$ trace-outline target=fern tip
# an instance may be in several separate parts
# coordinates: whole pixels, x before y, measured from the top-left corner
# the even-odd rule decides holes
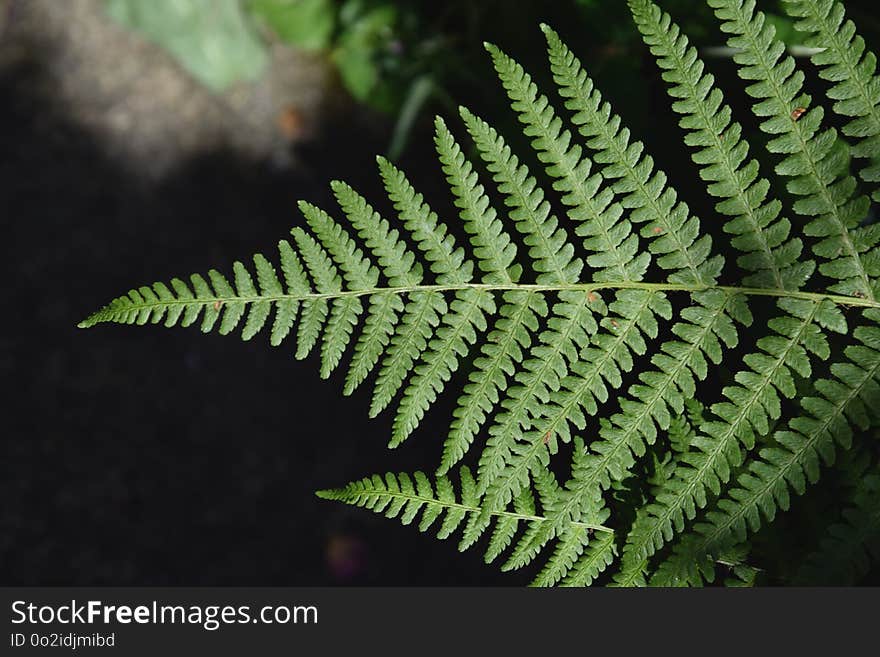
[[[330,181],[331,190],[335,193],[339,193],[340,190],[345,190],[350,187],[343,181],[336,179]]]
[[[86,318],[77,323],[76,326],[79,329],[86,329],[91,328],[100,323],[107,320],[102,315],[103,311],[107,308],[103,308],[90,314]]]
[[[546,39],[548,44],[552,44],[560,42],[561,40],[557,32],[551,27],[547,24],[542,22],[539,26]]]

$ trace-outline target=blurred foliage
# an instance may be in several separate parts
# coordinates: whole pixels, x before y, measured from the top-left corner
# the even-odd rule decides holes
[[[127,27],[137,30],[172,53],[193,76],[211,89],[220,90],[239,80],[257,78],[265,67],[267,56],[264,44],[243,11],[239,0],[107,0],[107,11],[115,19]]]
[[[317,50],[325,48],[330,45],[336,22],[336,9],[332,0],[248,0],[246,7],[256,18],[265,22],[282,41],[310,50]]]
[[[336,66],[342,83],[353,98],[374,110],[396,118],[389,154],[394,157],[402,151],[413,126],[429,104],[455,106],[454,98],[478,105],[488,68],[481,43],[486,39],[501,44],[515,44],[523,62],[543,60],[543,41],[536,36],[535,26],[542,21],[572,33],[568,41],[582,47],[592,72],[598,79],[607,71],[606,91],[613,97],[616,85],[623,87],[631,79],[645,52],[624,1],[602,0],[520,0],[514,7],[507,0],[449,0],[445,2],[374,0],[107,0],[110,13],[124,24],[143,33],[172,52],[193,75],[213,89],[221,89],[240,79],[253,79],[265,64],[268,42],[274,39],[303,50],[326,52]],[[663,7],[673,15],[697,45],[713,45],[722,42],[708,5],[690,0],[664,0]],[[794,45],[801,41],[790,20],[778,10],[778,0],[760,2],[785,42]],[[638,96],[638,89],[628,89],[623,96]]]

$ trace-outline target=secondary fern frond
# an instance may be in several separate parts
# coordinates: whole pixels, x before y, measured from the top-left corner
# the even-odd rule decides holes
[[[389,518],[399,518],[403,524],[411,524],[420,513],[419,530],[425,532],[440,519],[437,536],[441,539],[449,538],[467,518],[479,516],[482,511],[474,477],[468,468],[462,466],[459,471],[460,491],[457,495],[453,482],[445,475],[438,475],[433,483],[423,472],[388,474],[383,477],[376,475],[349,484],[343,488],[319,491],[318,496],[325,499],[340,501],[366,508]],[[530,495],[519,499],[513,509],[492,512],[492,520],[495,524],[495,533],[486,553],[487,561],[493,560],[509,542],[512,535],[522,528],[527,530],[546,522]],[[571,528],[587,546],[592,534],[614,535],[606,526],[579,523]],[[474,541],[465,534],[459,544],[461,550],[467,549]],[[603,545],[608,539],[602,539]]]
[[[489,430],[490,436],[480,461],[479,478],[481,491],[487,491],[504,469],[516,445],[519,432],[529,425],[529,416],[539,415],[538,406],[551,390],[558,389],[559,381],[566,373],[570,362],[574,362],[598,327],[593,313],[606,310],[598,295],[583,291],[575,292],[561,291],[558,302],[552,306],[547,328],[538,337],[538,342],[525,362],[496,422]],[[537,283],[562,284],[574,281],[583,267],[582,261],[573,257],[573,250],[563,229],[558,227],[558,220],[550,214],[550,206],[525,165],[520,164],[500,135],[490,126],[466,110],[462,110],[462,116],[476,146],[505,197],[505,202],[511,209],[510,215],[529,248],[529,255],[536,263]],[[521,478],[507,488],[496,488],[492,495],[498,498],[493,504],[503,508],[517,492],[517,485],[528,481]],[[521,475],[527,477],[527,469]]]
[[[401,386],[407,374],[424,349],[432,332],[447,309],[447,303],[442,294],[428,292],[412,295],[389,345],[377,379],[369,415],[375,416],[388,405]],[[375,253],[391,284],[416,286],[422,279],[422,267],[399,239],[397,231],[389,228],[389,224],[358,194],[343,182],[333,182],[332,187],[337,199],[348,220],[371,250]],[[451,241],[431,229],[436,227],[430,212],[404,216],[401,211],[401,217],[416,237],[422,237],[418,244],[431,262],[448,264],[464,258],[460,256],[456,258]],[[380,163],[380,169],[384,169],[386,184],[393,190],[401,192],[409,186],[404,179],[393,180],[391,172]],[[350,380],[363,379],[369,373],[362,365]],[[437,278],[451,276],[450,272],[440,269]],[[457,278],[470,277],[453,267],[458,274]]]
[[[863,429],[877,421],[876,409],[880,403],[880,330],[876,325],[880,314],[870,309],[863,314],[869,323],[856,328],[852,334],[859,344],[846,347],[843,360],[831,365],[832,378],[818,380],[815,385],[818,396],[805,398],[801,403],[804,414],[790,420],[786,429],[775,432],[773,444],[763,448],[730,490],[716,502],[715,509],[706,515],[706,521],[696,525],[693,533],[686,536],[677,544],[673,556],[661,565],[653,580],[662,585],[696,584],[715,578],[712,557],[730,545],[742,541],[748,533],[756,531],[762,525],[762,516],[771,522],[779,510],[787,510],[791,504],[790,491],[802,496],[808,484],[818,481],[822,462],[832,465],[837,447],[849,449],[852,438],[851,424]]]
[[[630,210],[630,220],[644,225],[642,237],[649,239],[650,251],[659,255],[657,264],[670,272],[669,281],[709,285],[716,280],[724,263],[720,256],[710,256],[712,237],[700,234],[699,221],[689,213],[687,205],[679,201],[676,191],[667,184],[667,174],[655,169],[651,155],[643,154],[644,148],[642,142],[631,142],[629,132],[582,68],[580,62],[551,28],[541,25],[547,40],[551,68],[561,96],[566,99],[565,107],[574,112],[571,120],[587,140],[586,145],[595,151],[595,161],[603,165],[602,176],[614,182],[613,189],[621,198],[621,205]]]
[[[598,349],[580,343],[580,358],[570,359],[571,369],[561,360],[553,378],[548,380],[552,390],[568,390],[568,401],[548,407],[540,401],[548,395],[539,376],[531,398],[525,393],[519,406],[535,419],[508,413],[501,416],[505,423],[492,435],[495,440],[487,450],[497,463],[506,462],[496,477],[489,472],[487,506],[502,506],[522,486],[527,484],[529,473],[537,463],[546,464],[544,436],[548,436],[552,454],[558,436],[568,441],[570,419],[577,423],[583,405],[595,412],[595,397],[604,402],[608,395],[603,377],[614,385],[620,385],[619,367],[631,367],[630,348],[644,354],[645,347],[640,330],[656,336],[655,311],[668,316],[664,299],[643,292],[621,291],[610,307],[611,314],[590,340]],[[645,252],[637,256],[639,241],[610,188],[603,187],[601,175],[591,173],[592,164],[579,146],[571,144],[571,137],[549,103],[519,64],[492,45],[487,45],[500,78],[541,161],[546,165],[548,174],[555,179],[554,188],[563,194],[562,202],[570,207],[569,217],[579,223],[575,233],[585,238],[583,248],[588,252],[587,265],[594,269],[594,280],[641,280],[650,262],[650,253]],[[489,134],[488,141],[503,143],[484,122],[470,120],[471,131],[478,146],[481,140],[480,130]],[[534,426],[534,430],[524,435],[519,433]],[[594,354],[601,356],[595,362],[589,357]]]
[[[655,419],[666,430],[671,417],[666,404],[681,413],[685,397],[694,392],[693,373],[702,379],[708,370],[701,349],[709,348],[714,363],[720,361],[722,351],[712,329],[719,330],[728,347],[736,343],[736,332],[728,318],[724,317],[725,305],[717,306],[718,298],[694,295],[696,306],[682,311],[681,316],[698,324],[677,323],[672,332],[692,342],[668,343],[651,359],[662,370],[641,377],[648,386],[636,386],[629,391],[637,400],[623,403],[624,413],[615,416],[611,425],[603,422],[600,432],[602,439],[590,446],[602,456],[591,455],[575,468],[558,521],[563,522],[566,515],[602,507],[597,495],[615,479],[621,479],[635,462],[634,457],[645,453],[643,440],[652,443],[656,435]],[[659,251],[669,254],[661,258],[661,264],[671,269],[670,280],[713,280],[720,270],[720,259],[710,256],[710,243],[706,237],[695,243],[699,228],[698,219],[688,216],[686,206],[680,203],[668,218],[676,198],[674,190],[665,187],[665,176],[660,172],[652,175],[652,163],[649,157],[640,162],[641,144],[628,145],[629,134],[601,97],[574,57],[553,31],[545,27],[555,77],[568,101],[566,106],[578,112],[574,120],[583,124],[580,131],[591,138],[590,146],[599,150],[598,156],[610,162],[606,174],[619,179],[617,190],[626,194],[625,203],[636,207],[643,221],[650,221],[647,233],[666,241]],[[748,311],[742,303],[735,302],[728,308],[739,321],[749,322]],[[565,386],[581,398],[590,377],[583,377],[579,387]],[[713,311],[720,324],[706,320],[706,310]],[[699,330],[700,323],[709,328],[709,333]],[[678,245],[680,250],[670,248],[669,244]],[[630,310],[628,317],[637,316]]]
[[[546,316],[548,310],[544,298],[538,294],[510,291],[503,294],[505,304],[501,309],[501,316],[482,348],[482,356],[476,360],[474,370],[456,409],[449,436],[446,441],[440,471],[445,472],[462,458],[491,410],[499,400],[498,391],[504,388],[509,376],[514,372],[514,363],[522,360],[522,349],[528,348],[537,329],[538,318]],[[437,140],[441,150],[441,160],[466,225],[471,235],[475,253],[485,265],[487,282],[513,283],[519,280],[521,267],[513,263],[516,249],[489,202],[470,163],[465,160],[460,148],[442,121],[437,121]]]
[[[804,74],[795,68],[793,57],[783,55],[785,48],[761,12],[755,12],[755,0],[707,0],[722,23],[721,29],[731,35],[727,45],[740,51],[733,58],[740,66],[739,73],[742,78],[754,82],[746,88],[747,93],[758,101],[753,107],[754,114],[762,120],[761,129],[773,137],[766,147],[770,152],[785,155],[776,167],[776,173],[792,179],[787,184],[788,191],[801,198],[793,205],[794,212],[813,219],[803,228],[806,235],[822,238],[813,247],[814,254],[824,261],[819,268],[820,273],[838,281],[829,290],[850,295],[861,295],[874,299],[876,279],[879,272],[872,256],[865,257],[880,241],[880,234],[873,231],[852,232],[867,213],[868,198],[856,195],[856,180],[848,173],[846,149],[842,147],[833,128],[821,129],[824,113],[822,106],[810,107],[811,98],[802,91]]]
[[[873,187],[873,199],[880,202],[880,164],[876,161],[880,155],[880,78],[876,73],[877,57],[865,47],[864,39],[857,34],[855,24],[846,19],[844,6],[836,0],[785,0],[785,8],[792,16],[802,19],[795,23],[795,28],[808,34],[807,45],[820,49],[811,59],[820,69],[820,76],[834,84],[827,95],[834,100],[833,108],[836,113],[849,119],[841,131],[856,141],[851,150],[851,156],[874,160],[860,171],[861,178]]]
[[[737,386],[728,386],[722,391],[727,401],[713,405],[710,410],[717,419],[703,422],[698,435],[691,443],[693,449],[680,458],[680,466],[632,528],[624,553],[623,578],[628,568],[641,564],[684,526],[684,520],[694,518],[697,509],[706,506],[709,493],[717,495],[732,473],[744,460],[743,447],[747,450],[754,448],[756,435],[764,435],[782,414],[781,397],[792,398],[796,392],[793,374],[809,379],[811,372],[810,354],[824,361],[831,353],[823,329],[844,333],[847,326],[838,308],[830,304],[788,301],[783,305],[792,315],[771,320],[768,327],[776,334],[758,340],[759,351],[745,357],[749,369],[736,374]]]
[[[752,273],[743,278],[744,285],[799,289],[812,273],[814,266],[811,260],[801,260],[802,244],[799,238],[790,238],[790,221],[780,216],[782,205],[778,199],[768,197],[770,183],[764,178],[759,178],[759,165],[756,159],[748,160],[748,145],[742,137],[742,127],[732,119],[732,111],[724,102],[724,97],[686,37],[668,15],[648,0],[630,0],[629,4],[638,27],[664,73],[663,77],[670,85],[669,93],[676,100],[671,107],[683,117],[680,124],[688,133],[684,142],[695,150],[692,160],[700,166],[700,176],[709,183],[707,190],[711,195],[724,199],[714,206],[719,213],[733,219],[724,223],[724,231],[735,235],[732,245],[743,253],[736,262],[741,268]]]
[[[487,495],[487,508],[494,508],[504,504],[519,486],[526,485],[529,470],[546,459],[542,435],[550,438],[552,452],[557,434],[567,441],[570,421],[582,430],[585,424],[582,412],[596,413],[596,403],[607,400],[606,382],[616,387],[621,385],[620,369],[632,369],[631,350],[642,355],[646,350],[643,335],[656,336],[655,311],[668,318],[662,299],[653,300],[644,295],[618,293],[617,300],[609,306],[613,315],[602,322],[608,332],[598,331],[590,342],[596,346],[583,349],[582,360],[572,365],[571,372],[562,379],[557,397],[562,401],[536,408],[542,415],[524,442],[510,448],[503,458],[510,462],[501,472]],[[531,136],[540,159],[551,166],[550,173],[563,179],[558,184],[570,203],[578,201],[572,190],[583,187],[589,168],[587,159],[574,166],[581,154],[579,148],[568,149],[569,138],[544,97],[539,97],[527,74],[506,55],[490,47],[498,71]],[[677,266],[690,270],[689,276],[679,278],[678,272],[672,271],[669,280],[704,280],[707,273],[720,268],[720,259],[709,257],[710,241],[705,237],[695,244],[699,221],[688,216],[686,206],[679,205],[671,223],[666,216],[656,216],[652,234],[679,248],[661,247],[663,266],[672,269]],[[553,524],[527,537],[530,553],[535,553],[559,531],[571,514],[597,515],[602,508],[593,479],[589,484],[577,486],[579,495],[568,494],[566,502],[558,505]],[[545,27],[551,51],[551,62],[555,52],[559,65],[555,71],[561,84],[571,89],[574,81],[584,82],[579,67],[552,31]],[[620,216],[618,206],[609,204],[611,197],[607,192],[600,207],[580,205],[587,219],[605,230],[590,230],[589,236],[602,235],[608,228],[608,215],[613,220]],[[629,200],[657,206],[656,197],[646,193],[643,179],[639,179],[634,164],[620,176],[642,193],[628,195]],[[602,98],[596,93],[585,102],[575,94],[573,105],[580,110],[595,111]],[[669,205],[675,202],[675,192],[664,192],[662,177],[654,177],[655,187]],[[598,245],[608,249],[615,245],[592,237],[584,244],[588,250]],[[613,231],[629,235],[628,221]],[[552,557],[547,568],[559,566],[559,558]],[[613,316],[620,307],[626,308],[621,319]],[[687,326],[676,326],[672,331],[687,332]]]
[[[545,164],[547,174],[555,179],[554,188],[563,194],[562,201],[569,208],[568,217],[579,224],[576,231],[579,236],[586,237],[583,246],[591,254],[586,263],[595,270],[593,280],[641,280],[650,261],[649,253],[639,253],[639,239],[632,233],[629,221],[624,218],[621,206],[612,202],[614,195],[612,189],[602,186],[602,176],[591,173],[592,164],[579,146],[571,143],[571,135],[563,126],[546,98],[538,93],[537,87],[522,67],[495,46],[486,44],[500,78],[525,129],[525,134],[529,136],[541,162]]]

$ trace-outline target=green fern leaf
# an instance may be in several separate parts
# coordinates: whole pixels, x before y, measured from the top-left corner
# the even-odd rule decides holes
[[[513,571],[540,559],[534,585],[586,586],[601,580],[620,586],[702,584],[723,574],[727,585],[752,585],[765,579],[750,562],[764,546],[749,536],[789,507],[853,441],[854,429],[864,431],[880,423],[879,229],[867,220],[868,198],[860,195],[850,158],[876,158],[880,134],[877,64],[835,0],[785,0],[816,51],[813,57],[852,146],[823,125],[824,111],[802,91],[805,78],[752,0],[707,0],[722,23],[770,151],[781,159],[766,176],[709,69],[677,25],[650,0],[628,0],[635,23],[660,67],[695,167],[736,256],[726,263],[707,231],[555,32],[544,25],[551,73],[567,114],[559,114],[522,66],[494,45],[485,46],[539,166],[532,171],[495,128],[463,107],[459,113],[476,156],[471,161],[443,119],[436,119],[435,147],[462,231],[440,219],[399,168],[379,157],[378,168],[390,206],[388,220],[345,182],[331,183],[343,220],[303,201],[299,206],[305,222],[278,244],[278,259],[255,254],[252,266],[235,261],[228,277],[217,270],[132,289],[79,323],[82,328],[105,322],[194,326],[251,340],[266,329],[274,347],[294,338],[299,360],[320,348],[320,376],[328,378],[351,353],[343,390],[346,395],[372,380],[371,417],[395,404],[390,447],[412,436],[460,369],[469,367],[433,478],[419,472],[370,477],[318,495],[369,509],[446,538],[460,531],[460,551],[486,540],[485,558]],[[814,581],[818,567],[841,582],[857,577],[877,550],[877,476],[858,476],[848,505],[798,576]],[[880,175],[873,163],[858,173],[873,193]],[[729,369],[735,373],[714,404],[706,398]],[[790,196],[771,196],[774,179],[783,179]],[[478,465],[460,468],[457,484],[447,475],[467,457]]]
[[[810,260],[801,260],[802,242],[797,238],[789,239],[790,221],[779,217],[782,206],[780,200],[768,198],[769,181],[759,177],[759,163],[754,159],[747,161],[748,145],[742,137],[742,127],[731,119],[732,111],[724,102],[723,93],[714,86],[714,79],[678,27],[654,3],[647,0],[630,0],[629,5],[639,29],[664,72],[662,77],[671,85],[669,92],[674,99],[673,109],[684,117],[679,124],[688,132],[685,143],[696,150],[691,159],[700,166],[701,177],[709,183],[707,190],[710,194],[724,199],[715,205],[719,213],[733,218],[724,225],[725,231],[734,234],[733,246],[744,253],[736,261],[740,267],[753,273],[744,278],[743,285],[799,290],[812,273],[814,266]]]
[[[810,107],[811,98],[802,91],[804,73],[797,70],[791,56],[783,57],[785,45],[774,37],[775,29],[766,22],[763,12],[755,12],[755,0],[707,0],[722,23],[721,29],[731,35],[728,45],[739,50],[733,59],[740,65],[739,73],[742,78],[754,82],[746,88],[747,93],[758,101],[753,107],[754,114],[762,120],[760,128],[773,137],[767,146],[768,151],[786,156],[776,167],[776,173],[791,178],[787,190],[801,198],[792,206],[796,213],[813,218],[803,229],[807,236],[823,238],[813,246],[814,255],[827,261],[820,265],[819,272],[839,281],[828,289],[847,295],[859,294],[873,299],[875,279],[863,260],[862,253],[875,246],[880,237],[872,232],[855,241],[850,233],[867,213],[868,198],[855,195],[856,181],[846,170],[844,151],[837,146],[837,134],[833,128],[821,130],[824,113],[822,106]]]
[[[686,204],[677,201],[677,192],[666,184],[667,176],[661,171],[655,171],[652,158],[643,154],[644,147],[641,142],[631,142],[629,132],[582,68],[578,60],[551,28],[541,25],[547,39],[551,70],[567,108],[575,113],[571,120],[587,140],[587,145],[596,152],[595,161],[603,165],[602,176],[615,181],[613,191],[621,197],[621,206],[631,210],[630,220],[644,225],[641,235],[650,240],[650,251],[659,255],[657,265],[672,272],[669,281],[690,284],[710,284],[717,279],[723,265],[720,256],[709,257],[712,246],[709,235],[700,236],[699,221],[690,215]]]
[[[801,496],[808,484],[818,481],[822,462],[833,464],[837,445],[849,449],[852,436],[851,423],[863,429],[871,423],[870,414],[880,401],[880,330],[874,325],[880,317],[876,311],[866,311],[865,316],[872,324],[857,327],[852,335],[860,344],[847,346],[844,351],[846,360],[832,364],[832,378],[816,381],[817,396],[802,400],[803,414],[790,420],[787,429],[774,433],[774,444],[763,448],[730,490],[715,503],[715,508],[706,514],[706,519],[676,545],[672,556],[661,564],[652,582],[662,585],[692,583],[715,579],[712,557],[730,545],[744,540],[748,533],[756,531],[762,524],[762,516],[771,523],[779,509],[787,510],[791,504],[790,490]]]
[[[388,473],[384,478],[377,475],[353,482],[342,488],[318,491],[317,495],[324,499],[340,501],[363,507],[391,518],[399,517],[403,524],[410,524],[422,512],[419,530],[425,533],[439,518],[443,518],[438,533],[438,538],[445,539],[451,536],[468,516],[479,516],[481,512],[475,481],[469,469],[463,466],[459,471],[461,492],[457,496],[452,482],[444,475],[437,476],[433,488],[427,476],[418,471],[411,476],[406,473],[394,474]],[[520,499],[515,510],[493,512],[493,521],[506,523],[511,520],[530,526],[539,525],[546,520]],[[581,530],[613,534],[607,527],[580,525]]]
[[[749,370],[742,370],[735,376],[737,384],[722,390],[727,401],[712,405],[711,410],[716,419],[705,422],[700,428],[700,434],[692,442],[693,449],[681,458],[681,465],[637,522],[633,527],[624,550],[623,578],[630,564],[641,564],[684,526],[684,520],[694,518],[697,508],[706,507],[709,492],[718,495],[722,484],[728,481],[733,470],[743,464],[743,449],[754,448],[756,434],[763,435],[770,431],[770,423],[781,416],[781,397],[792,398],[796,393],[793,372],[807,379],[811,373],[810,354],[824,360],[831,354],[823,328],[844,333],[847,325],[838,309],[830,304],[786,301],[779,303],[791,315],[770,320],[768,327],[777,334],[760,339],[757,344],[760,350],[744,357]]]
[[[795,28],[812,36],[805,41],[807,45],[820,49],[812,58],[813,63],[820,67],[820,76],[834,84],[827,95],[835,101],[833,108],[836,113],[849,119],[841,131],[856,141],[850,152],[855,157],[876,159],[880,154],[880,78],[876,73],[876,56],[865,47],[864,39],[856,33],[856,26],[846,18],[843,4],[833,0],[785,0],[785,9],[792,16],[802,19],[795,23]],[[880,202],[880,190],[876,184],[880,181],[880,165],[875,162],[861,169],[860,177],[874,188],[873,199]],[[877,271],[871,271],[872,276],[878,276]]]

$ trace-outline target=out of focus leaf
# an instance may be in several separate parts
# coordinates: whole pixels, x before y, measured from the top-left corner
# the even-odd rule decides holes
[[[141,33],[173,54],[183,67],[202,83],[214,90],[222,90],[236,81],[255,78],[260,75],[267,61],[266,49],[243,13],[238,0],[107,0],[107,12],[125,26]]]
[[[429,75],[424,75],[413,82],[408,91],[397,117],[393,131],[391,141],[387,151],[388,158],[393,161],[397,160],[403,152],[417,118],[428,100],[435,90],[434,80]]]
[[[345,3],[339,15],[344,28],[333,57],[346,88],[358,100],[367,102],[379,79],[379,52],[391,39],[397,15],[396,9],[390,5],[380,5],[367,9],[362,2],[355,0]]]
[[[319,50],[329,46],[335,25],[336,9],[333,0],[250,0],[247,5],[249,11],[264,22],[284,42],[308,50]]]

